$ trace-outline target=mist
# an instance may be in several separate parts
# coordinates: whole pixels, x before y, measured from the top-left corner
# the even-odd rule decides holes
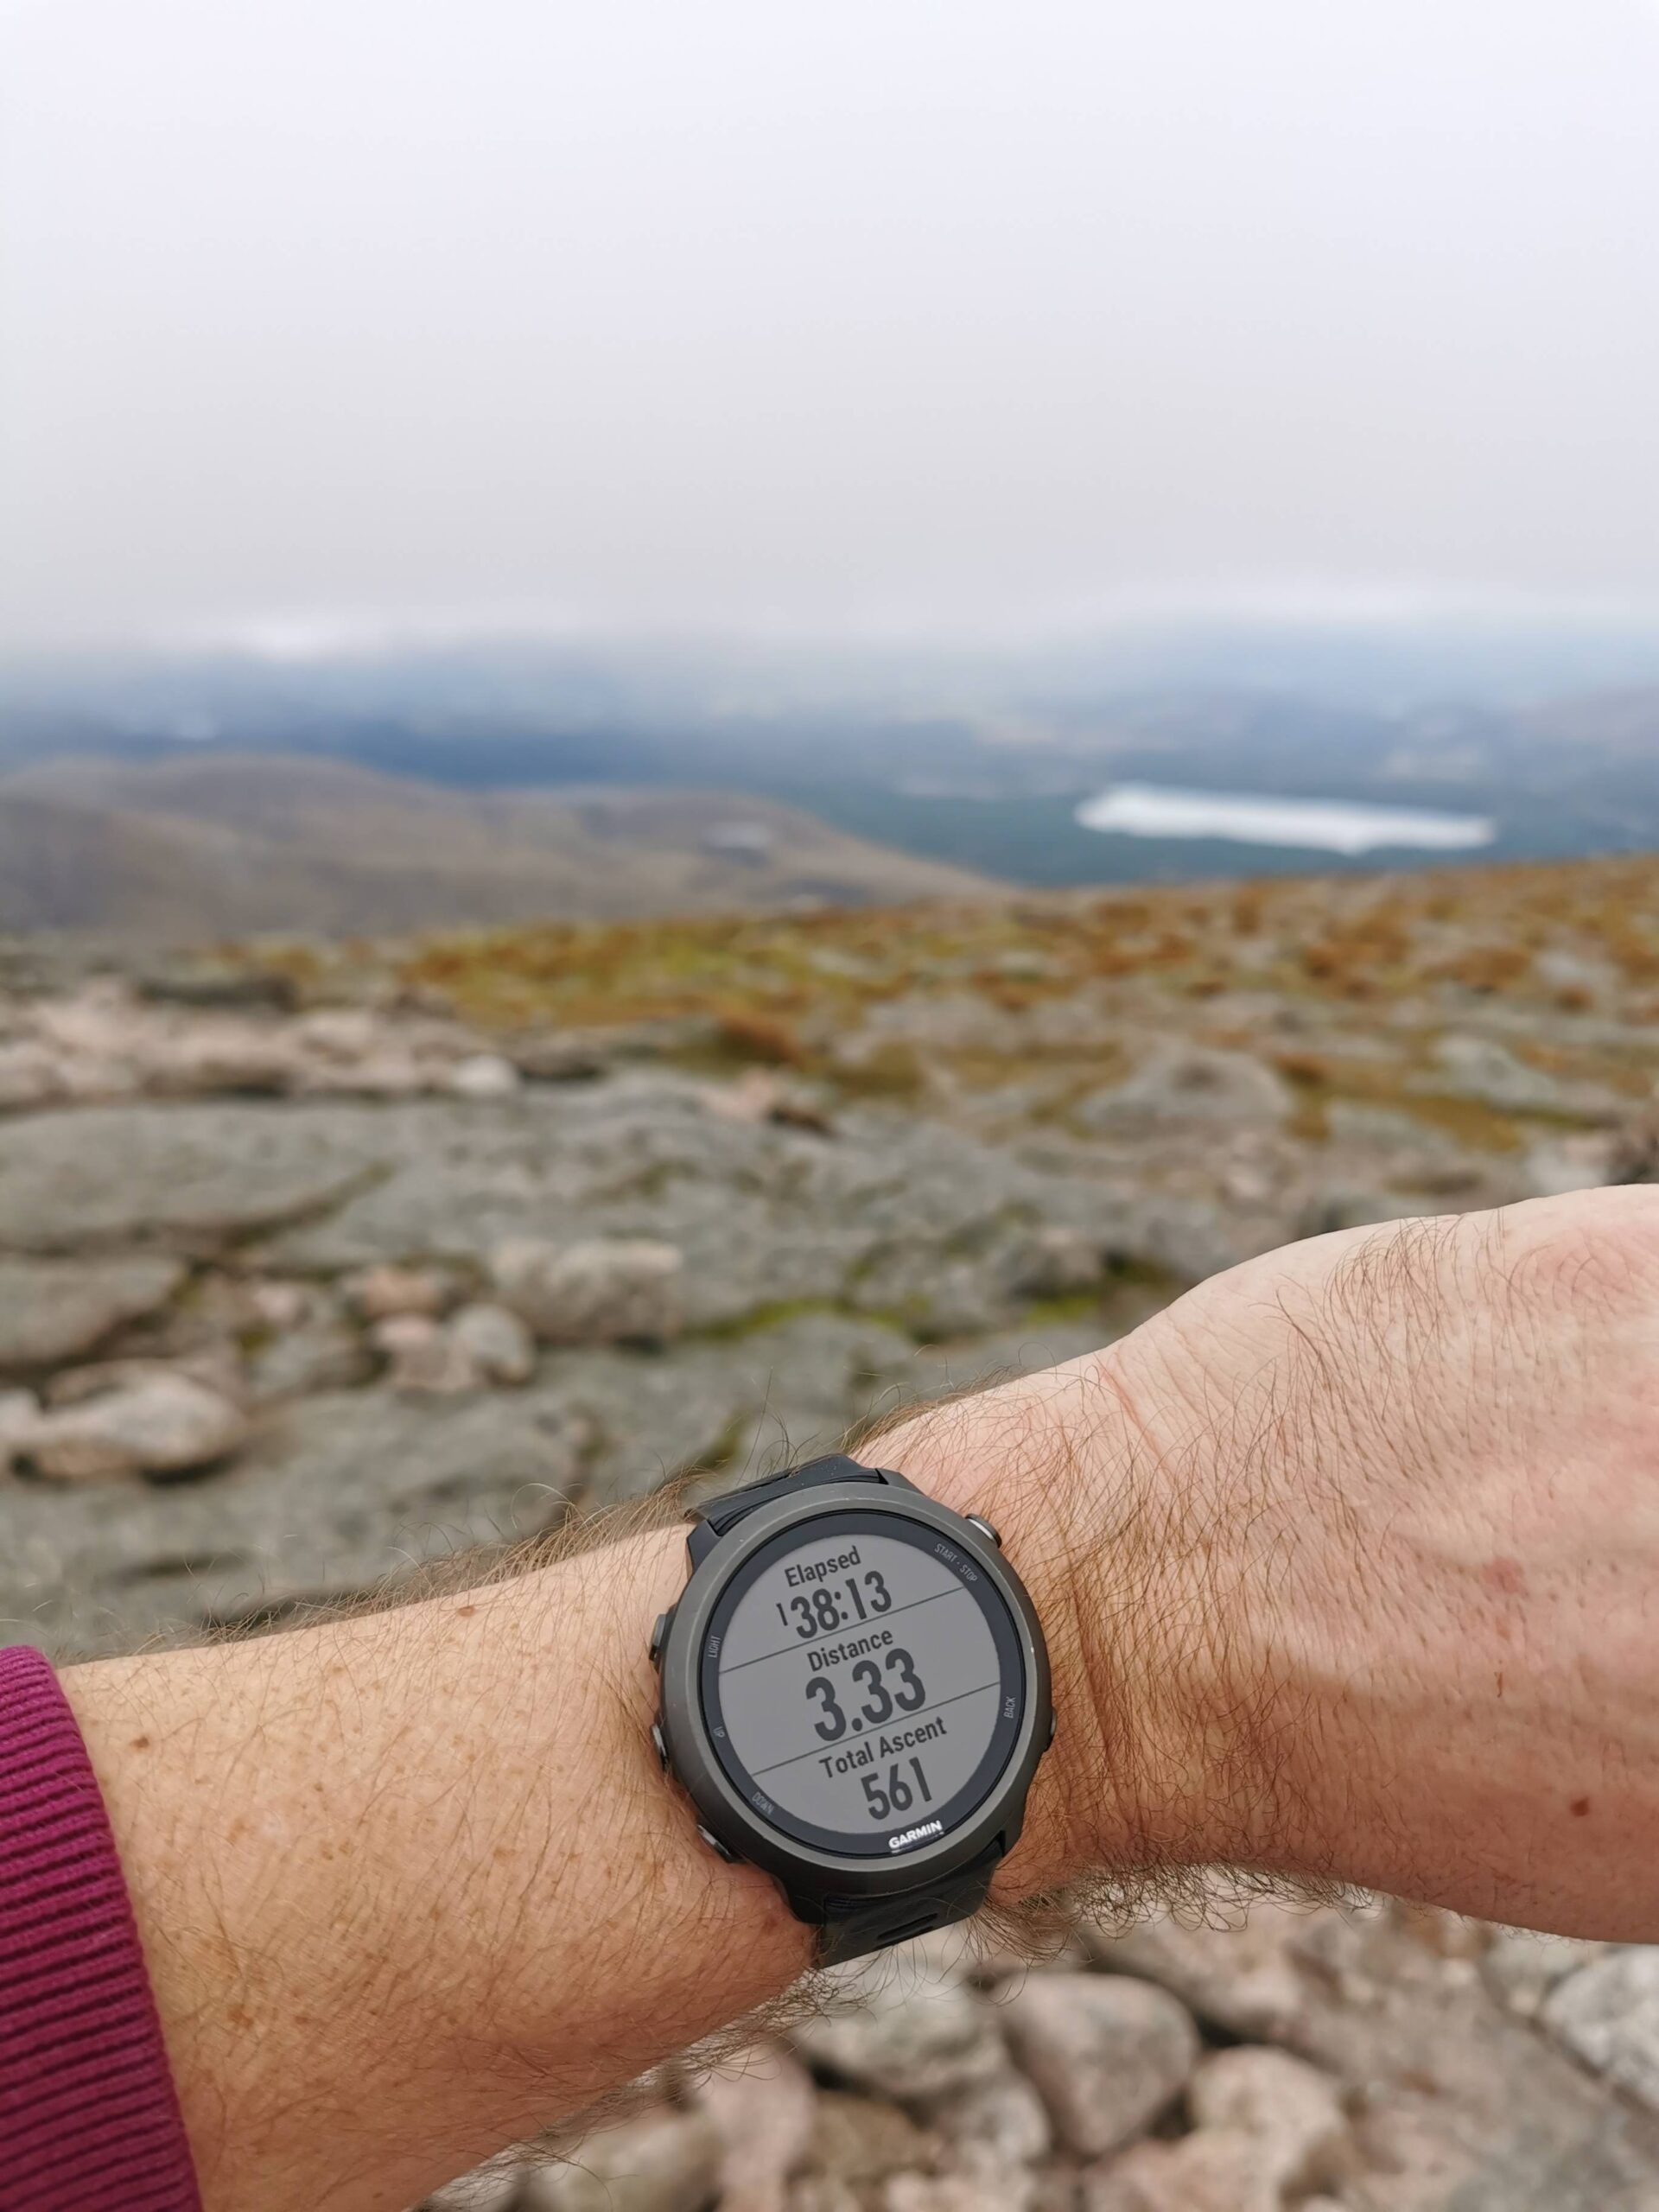
[[[0,643],[19,647],[234,642],[293,654],[392,636],[719,634],[763,638],[1027,639],[1167,620],[1646,623],[1659,607],[1659,472],[1651,395],[1659,386],[1659,12],[1626,0],[1401,0],[1334,9],[1316,0],[1165,0],[1158,7],[888,0],[779,10],[742,0],[551,8],[522,0],[293,0],[279,11],[225,0],[16,0],[0,10]]]

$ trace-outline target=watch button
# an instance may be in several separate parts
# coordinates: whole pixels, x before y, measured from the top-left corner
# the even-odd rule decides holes
[[[653,1723],[650,1731],[651,1739],[662,1768],[666,1771],[669,1765],[669,1758],[665,1740],[660,1723]]]
[[[1052,1711],[1048,1726],[1046,1742],[1050,1746],[1053,1743],[1056,1730],[1057,1721],[1055,1713]]]
[[[706,1847],[722,1860],[733,1863],[738,1856],[718,1835],[700,1822],[696,1827],[696,1834]]]
[[[970,1514],[965,1516],[969,1526],[974,1529],[995,1547],[1000,1550],[1001,1547],[1001,1540],[999,1532],[988,1520],[977,1514]]]
[[[649,1640],[648,1654],[651,1663],[654,1665],[659,1664],[672,1617],[673,1608],[657,1616]]]

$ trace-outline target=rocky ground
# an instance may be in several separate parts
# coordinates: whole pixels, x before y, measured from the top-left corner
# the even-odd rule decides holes
[[[264,1620],[372,1588],[410,1563],[512,1539],[691,1470],[724,1484],[830,1442],[867,1411],[1098,1344],[1217,1267],[1324,1227],[1472,1206],[1653,1172],[1659,1037],[1659,864],[1618,864],[866,913],[517,931],[398,946],[261,945],[148,969],[113,949],[27,939],[0,946],[0,1631],[63,1654]],[[1659,1953],[1547,1944],[1390,1909],[1296,1916],[1260,1906],[1241,1934],[1156,1928],[1087,1941],[1029,1975],[937,1955],[852,1975],[854,2005],[732,2080],[659,2083],[655,2102],[564,2164],[499,2170],[452,2201],[500,2208],[957,2212],[1002,2204],[1108,2212],[1255,2212],[1325,2200],[1356,2212],[1627,2212],[1659,2204]]]

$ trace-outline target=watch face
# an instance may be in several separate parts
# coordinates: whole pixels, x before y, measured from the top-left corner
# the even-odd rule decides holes
[[[899,1515],[848,1510],[830,1511],[779,1535],[737,1567],[715,1607],[699,1658],[703,1717],[718,1764],[752,1811],[791,1838],[833,1853],[882,1858],[935,1844],[977,1812],[999,1780],[1017,1743],[1028,1693],[1021,1648],[1009,1607],[985,1570],[944,1531]]]

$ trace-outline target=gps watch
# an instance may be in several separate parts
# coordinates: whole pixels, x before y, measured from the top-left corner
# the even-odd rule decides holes
[[[681,1599],[655,1623],[649,1653],[660,1675],[660,1717],[651,1732],[660,1762],[691,1797],[702,1842],[723,1859],[749,1860],[775,1877],[796,1916],[819,1929],[822,1963],[851,1959],[967,1917],[982,1905],[993,1871],[1020,1834],[1028,1788],[1053,1732],[1048,1659],[1039,1621],[989,1522],[945,1509],[898,1474],[836,1455],[719,1498],[701,1510],[688,1540],[691,1574]]]

